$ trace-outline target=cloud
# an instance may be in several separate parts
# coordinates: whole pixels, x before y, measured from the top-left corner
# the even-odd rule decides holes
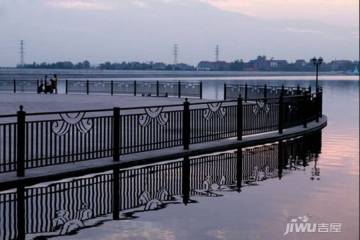
[[[287,32],[298,33],[302,33],[317,34],[322,34],[323,32],[321,31],[310,29],[295,28],[291,27],[288,27],[283,30],[283,31]]]
[[[82,10],[101,11],[105,11],[114,10],[114,5],[110,4],[112,3],[104,0],[103,1],[89,0],[47,0],[46,3],[49,6],[56,8],[60,8],[74,10]]]
[[[137,6],[142,8],[147,7],[147,6],[146,2],[139,0],[133,0],[132,3]]]
[[[203,2],[204,2],[223,10],[237,12],[266,19],[302,19],[313,20],[330,23],[337,25],[342,25],[346,26],[353,25],[357,25],[359,14],[359,0],[316,0],[318,1],[310,0],[269,0],[197,0]]]

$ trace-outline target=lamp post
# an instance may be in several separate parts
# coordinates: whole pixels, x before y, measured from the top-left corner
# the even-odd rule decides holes
[[[319,66],[322,64],[323,60],[320,56],[318,59],[315,57],[311,59],[311,62],[315,65],[316,69],[316,91],[318,91],[318,86],[319,88],[318,82],[318,78]]]

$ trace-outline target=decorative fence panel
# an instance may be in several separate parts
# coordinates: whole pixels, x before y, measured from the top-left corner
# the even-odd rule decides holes
[[[132,95],[134,94],[135,82],[133,81],[113,81],[113,93],[116,94]]]
[[[15,80],[11,81],[13,80],[2,80],[4,81],[0,81],[0,92],[16,92],[16,84]]]
[[[0,123],[0,173],[5,172],[15,171],[16,169],[16,164],[17,158],[16,154],[17,138],[16,140],[17,134],[17,124],[11,121],[14,121],[14,117],[5,118],[7,117],[5,117],[1,118],[0,116],[0,120],[4,121],[8,121],[10,122]]]
[[[148,82],[142,81],[138,81],[136,85],[136,93],[145,96],[156,96],[157,91],[156,88],[156,82],[154,81],[146,81]]]
[[[198,97],[202,98],[202,82],[180,82],[181,89],[180,90],[180,96],[185,95],[183,96],[194,97]]]
[[[89,93],[96,93],[107,94],[111,93],[111,87],[112,89],[111,83],[112,85],[111,81],[89,81]]]
[[[26,161],[25,168],[32,168],[59,164],[85,160],[112,156],[112,115],[107,115],[106,111],[101,112],[66,112],[51,114],[28,114],[29,119],[25,125],[25,157]],[[45,120],[36,120],[38,119],[47,119]]]
[[[66,91],[66,95],[68,93],[74,93],[78,94],[81,93],[86,94],[87,92],[88,87],[87,82],[86,80],[78,80],[76,81],[66,81],[66,85],[65,87]]]
[[[255,103],[243,104],[243,134],[246,135],[261,133],[265,132],[274,131],[278,129],[279,119],[279,103],[262,100],[255,100]]]
[[[236,123],[237,113],[237,107],[236,102],[210,102],[208,103],[191,104],[190,113],[190,143],[195,143],[204,142],[233,137],[237,137],[237,127]]]
[[[254,85],[230,84],[224,83],[224,100],[233,99],[237,99],[241,95],[244,100],[246,101],[250,99],[279,98],[283,91],[283,96],[289,96],[300,95],[308,91],[308,89],[301,87],[288,87],[274,86],[262,85],[264,86]]]
[[[120,121],[121,123],[120,144],[121,154],[126,154],[173,147],[182,145],[182,131],[183,121],[182,123],[183,116],[182,105],[169,105],[167,106],[155,107],[137,108],[121,109]]]
[[[37,92],[38,82],[37,80],[20,80],[16,82],[16,87],[15,91],[18,92],[31,93],[35,93]]]

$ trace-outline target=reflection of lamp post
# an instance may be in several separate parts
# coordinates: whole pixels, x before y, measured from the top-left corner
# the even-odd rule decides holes
[[[318,161],[318,156],[319,158],[318,154],[315,154],[315,158],[314,161],[315,163],[313,168],[312,169],[311,175],[312,175],[310,179],[313,180],[316,178],[318,180],[320,180],[320,169],[317,165]]]
[[[321,57],[317,59],[316,57],[315,57],[311,59],[311,62],[315,65],[316,69],[316,91],[318,91],[318,76],[319,66],[322,64],[323,60]]]

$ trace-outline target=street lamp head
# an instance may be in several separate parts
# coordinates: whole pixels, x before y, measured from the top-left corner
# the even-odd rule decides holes
[[[315,66],[317,62],[317,61],[316,57],[315,57],[311,59],[311,61]]]
[[[323,61],[323,58],[321,56],[318,60],[318,64],[321,65]]]

